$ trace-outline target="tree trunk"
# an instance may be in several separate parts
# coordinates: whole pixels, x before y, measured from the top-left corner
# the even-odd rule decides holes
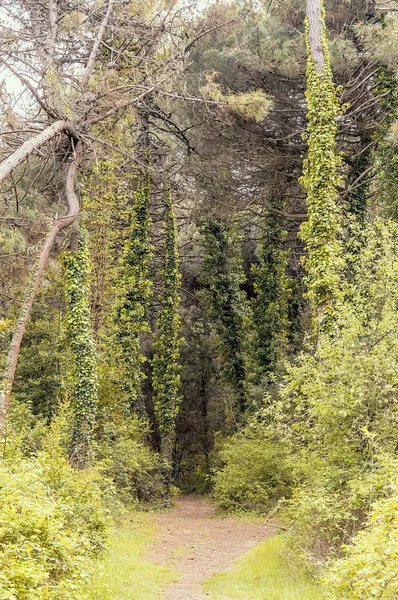
[[[5,423],[7,417],[11,393],[21,345],[22,341],[32,309],[33,303],[37,294],[44,271],[47,265],[50,253],[59,231],[71,225],[76,219],[79,213],[80,207],[80,203],[75,191],[75,178],[81,152],[81,144],[79,143],[76,148],[76,152],[74,160],[70,166],[67,175],[65,189],[69,210],[67,215],[54,221],[48,234],[36,265],[32,273],[31,278],[17,323],[12,338],[7,358],[2,385],[0,392],[0,438],[3,436]]]
[[[172,480],[173,462],[173,433],[169,433],[165,435],[162,441],[161,451],[161,455],[165,462],[165,469],[164,471],[167,494],[169,494]]]
[[[81,81],[81,85],[82,89],[87,88],[94,66],[97,55],[109,20],[113,9],[113,0],[109,0],[107,10],[103,20],[101,24],[91,52],[88,61]]]
[[[325,62],[324,52],[322,43],[323,43],[324,32],[322,31],[323,27],[322,11],[323,9],[322,0],[306,0],[306,5],[308,24],[308,39],[311,51],[311,54],[314,61],[316,70],[319,75],[322,72]]]
[[[206,474],[209,474],[210,464],[210,457],[209,459],[210,451],[209,426],[208,417],[208,407],[207,386],[207,382],[206,369],[203,370],[201,381],[201,409],[202,415],[203,437],[203,446],[205,457],[205,464]]]
[[[8,175],[17,167],[30,155],[36,150],[62,132],[72,132],[71,124],[63,120],[61,120],[54,123],[32,138],[27,141],[4,161],[0,163],[0,184],[5,180]]]

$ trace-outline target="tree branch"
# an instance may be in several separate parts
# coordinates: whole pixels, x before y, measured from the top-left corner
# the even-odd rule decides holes
[[[113,0],[109,0],[107,10],[103,20],[100,27],[89,58],[81,81],[81,86],[84,90],[87,87],[94,65],[98,51],[113,9]]]
[[[0,184],[5,180],[7,176],[31,154],[47,142],[54,138],[58,134],[62,132],[73,132],[71,123],[63,120],[59,120],[54,123],[32,138],[28,140],[23,144],[12,154],[0,164]]]
[[[11,73],[20,80],[23,84],[30,92],[41,107],[48,115],[54,119],[59,119],[59,115],[58,115],[49,107],[47,105],[43,100],[38,93],[27,79],[18,73],[18,71],[11,66],[7,61],[0,57],[0,62],[2,62]]]

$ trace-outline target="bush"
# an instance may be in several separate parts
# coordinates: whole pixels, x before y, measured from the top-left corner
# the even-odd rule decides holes
[[[44,453],[37,460],[18,460],[11,466],[3,461],[0,465],[0,600],[61,600],[67,599],[80,600],[86,597],[81,591],[90,573],[91,558],[98,554],[105,540],[107,519],[100,500],[101,495],[98,483],[98,474],[74,472],[64,458]]]
[[[98,444],[96,455],[101,464],[101,469],[103,474],[112,481],[121,498],[126,502],[140,501],[146,503],[155,503],[164,497],[166,492],[164,477],[164,466],[161,457],[146,445],[145,439],[148,435],[148,425],[136,416],[134,416],[118,421],[108,421],[103,426],[101,440]]]
[[[263,426],[257,425],[246,429],[225,441],[220,451],[219,458],[221,465],[214,475],[214,496],[218,506],[226,510],[233,510],[241,507],[250,510],[263,511],[270,508],[277,500],[290,495],[293,481],[293,471],[290,464],[287,448],[281,444],[271,443]]]
[[[50,428],[42,426],[34,427],[28,407],[21,405],[13,412],[5,445],[4,459],[0,461],[0,600],[81,600],[87,597],[84,592],[95,559],[104,547],[107,535],[108,516],[104,507],[104,497],[112,493],[112,484],[94,469],[78,471],[71,468],[67,457],[68,421],[68,406],[63,406]]]
[[[345,289],[347,302],[338,317],[333,335],[320,334],[315,347],[311,345],[287,370],[287,374],[275,398],[268,398],[260,416],[263,423],[253,435],[248,428],[230,440],[222,451],[223,466],[216,476],[215,489],[219,504],[226,507],[246,506],[267,507],[278,498],[284,497],[282,516],[288,521],[291,555],[313,565],[323,565],[339,556],[342,544],[349,544],[366,523],[375,501],[383,502],[396,478],[398,435],[398,230],[397,224],[377,222],[363,232],[364,243],[361,252],[351,256],[351,278]]]
[[[393,495],[392,497],[378,501],[375,505],[368,524],[366,528],[355,536],[351,545],[344,547],[344,557],[335,563],[331,569],[327,578],[328,583],[338,600],[359,600],[370,598],[393,600],[398,597],[398,495]]]

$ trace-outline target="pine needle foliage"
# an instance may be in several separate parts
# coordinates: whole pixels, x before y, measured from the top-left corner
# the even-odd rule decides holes
[[[140,396],[140,387],[144,377],[142,370],[142,365],[145,359],[141,352],[141,341],[144,334],[150,332],[148,320],[149,303],[152,296],[152,283],[149,273],[149,266],[152,256],[152,247],[149,234],[150,222],[149,210],[151,195],[150,179],[148,175],[144,182],[140,183],[135,194],[134,205],[129,216],[131,225],[129,235],[126,242],[121,263],[121,293],[116,305],[116,316],[117,342],[120,352],[120,358],[123,365],[123,384],[128,396],[129,407],[135,406]]]
[[[248,92],[232,93],[223,93],[221,86],[214,81],[216,73],[206,75],[207,85],[200,90],[205,96],[219,103],[220,107],[238,114],[242,116],[243,118],[260,122],[267,116],[272,106],[272,100],[262,89],[252,89]]]
[[[339,100],[339,91],[333,82],[323,11],[323,32],[322,43],[325,61],[322,71],[318,74],[308,39],[308,22],[306,23],[307,35],[307,84],[306,95],[308,106],[307,118],[308,122],[306,138],[308,142],[308,156],[304,163],[304,168],[301,182],[307,193],[308,220],[301,226],[301,237],[306,244],[307,256],[303,258],[303,265],[307,272],[307,294],[312,307],[314,327],[315,331],[330,329],[334,321],[335,312],[342,300],[341,279],[344,262],[342,256],[342,217],[338,199],[337,187],[339,180],[337,169],[340,164],[340,158],[336,153],[337,116],[342,114],[344,109]]]
[[[92,437],[95,425],[98,399],[96,349],[92,332],[90,304],[90,286],[89,282],[90,266],[90,257],[87,244],[87,233],[82,229],[79,233],[77,250],[66,253],[64,257],[64,288],[66,303],[65,326],[72,355],[73,373],[73,413],[72,462],[79,467],[86,466],[89,455]]]
[[[166,208],[164,220],[165,228],[164,255],[164,267],[162,274],[163,289],[160,297],[161,307],[159,311],[157,323],[157,333],[154,345],[155,353],[152,362],[153,372],[154,407],[161,438],[163,455],[170,462],[171,445],[174,435],[176,417],[178,413],[180,401],[180,367],[179,363],[180,355],[180,317],[177,310],[180,302],[179,289],[181,278],[179,270],[179,257],[177,241],[177,230],[171,192],[167,187],[165,193],[165,200]]]

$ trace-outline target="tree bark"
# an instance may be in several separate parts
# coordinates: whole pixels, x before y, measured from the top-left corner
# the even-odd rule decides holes
[[[165,464],[164,471],[165,483],[167,494],[169,494],[172,480],[173,460],[173,433],[169,433],[162,439],[161,450],[161,455],[164,460]]]
[[[316,70],[319,75],[322,72],[325,62],[324,52],[322,42],[323,35],[322,0],[306,0],[306,5],[308,24],[308,39],[311,51],[311,54],[314,61]]]
[[[81,82],[81,86],[84,90],[87,87],[95,62],[99,48],[101,43],[109,20],[113,9],[113,0],[109,0],[107,10],[103,20],[100,27],[87,63]]]
[[[5,160],[0,163],[0,185],[11,172],[23,162],[30,155],[36,150],[62,132],[72,132],[72,128],[71,124],[64,120],[59,120],[54,123],[32,138],[23,143],[18,149]]]
[[[58,11],[57,0],[49,0],[49,30],[46,42],[47,62],[47,69],[51,68],[54,59],[55,47],[57,33],[58,15]]]
[[[76,150],[74,159],[68,170],[66,181],[65,192],[69,210],[66,216],[56,219],[53,223],[47,235],[37,263],[32,273],[21,311],[15,327],[8,353],[2,385],[0,392],[0,439],[4,434],[4,429],[9,407],[11,393],[21,345],[35,298],[37,294],[44,271],[47,265],[50,253],[59,232],[63,229],[71,225],[76,219],[80,210],[80,205],[78,197],[75,191],[75,177],[82,150],[81,143],[78,143]]]

